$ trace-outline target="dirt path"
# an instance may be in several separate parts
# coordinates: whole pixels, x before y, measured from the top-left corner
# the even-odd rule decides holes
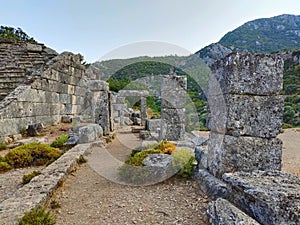
[[[57,225],[80,224],[98,225],[149,224],[196,224],[203,225],[208,224],[205,213],[208,200],[206,196],[200,191],[196,181],[176,178],[172,178],[164,182],[149,186],[136,187],[123,185],[109,181],[101,176],[87,164],[84,164],[69,176],[62,186],[56,193],[50,201],[55,200],[61,204],[61,208],[54,210],[53,211],[57,218]],[[122,161],[130,154],[132,148],[136,147],[140,142],[135,135],[125,130],[117,133],[117,139],[106,147],[114,157]],[[91,156],[95,158],[97,155]]]
[[[278,136],[283,142],[282,161],[283,166],[282,167],[282,171],[290,173],[300,177],[300,128],[294,128],[290,129],[285,129],[283,133]]]

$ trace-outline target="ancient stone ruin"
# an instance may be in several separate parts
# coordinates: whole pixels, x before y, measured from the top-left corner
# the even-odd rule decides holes
[[[197,174],[200,186],[215,201],[211,203],[208,209],[208,215],[212,224],[299,224],[300,220],[300,181],[297,177],[281,172],[281,156],[282,142],[276,137],[281,130],[283,99],[279,94],[282,88],[283,68],[283,61],[280,57],[273,55],[264,55],[233,53],[213,64],[209,84],[209,94],[208,98],[210,110],[209,119],[210,135],[207,150],[198,149],[200,157],[199,162],[201,164]]]
[[[211,224],[300,224],[300,181],[297,177],[281,172],[281,157],[282,143],[277,137],[281,130],[283,99],[280,95],[282,84],[283,61],[279,56],[244,53],[233,53],[212,64],[209,85],[208,101],[209,105],[208,124],[211,131],[207,146],[197,146],[195,151],[198,156],[198,168],[196,176],[201,188],[214,200],[209,206],[208,214]],[[185,136],[185,105],[187,81],[185,77],[175,76],[163,76],[161,95],[162,102],[161,119],[146,120],[146,97],[150,94],[146,91],[121,91],[117,94],[110,92],[107,83],[98,79],[99,77],[82,65],[82,56],[67,52],[59,54],[41,44],[23,43],[0,39],[0,142],[18,138],[20,133],[30,125],[39,124],[50,125],[65,120],[73,119],[86,121],[100,125],[105,134],[126,124],[127,109],[124,103],[127,96],[138,96],[141,100],[141,124],[146,126],[149,131],[159,132],[159,139],[182,141]],[[43,203],[76,162],[72,155],[63,155],[59,160],[45,169],[45,174],[19,190],[18,197],[8,199],[0,204],[0,216],[8,220],[21,215],[23,211]],[[91,144],[75,148],[69,153],[78,156],[90,150]],[[32,193],[20,199],[21,193]],[[96,129],[99,134],[102,132],[97,125]],[[88,129],[82,132],[89,133]]]

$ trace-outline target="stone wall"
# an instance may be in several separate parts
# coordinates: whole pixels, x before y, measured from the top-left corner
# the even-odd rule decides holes
[[[46,125],[50,125],[61,121],[61,116],[80,116],[96,123],[100,124],[105,131],[109,130],[108,84],[103,81],[94,81],[92,77],[85,74],[85,68],[81,63],[84,57],[67,52],[55,56],[54,51],[47,48],[40,44],[31,44],[20,42],[9,42],[4,44],[0,42],[0,54],[3,58],[0,70],[0,84],[7,85],[2,90],[2,96],[6,95],[4,99],[0,102],[0,140],[9,135],[18,134],[30,124],[42,123]],[[16,74],[21,78],[17,82],[14,78]],[[7,82],[7,79],[15,82]],[[16,70],[23,72],[15,73]]]
[[[209,85],[209,102],[210,112],[208,116],[208,124],[211,131],[208,147],[209,151],[208,156],[208,166],[211,173],[219,177],[225,172],[262,170],[271,169],[280,170],[281,166],[281,154],[282,142],[275,137],[281,132],[283,101],[283,97],[278,94],[282,90],[283,71],[283,60],[279,57],[275,55],[259,55],[251,54],[233,53],[213,64]]]

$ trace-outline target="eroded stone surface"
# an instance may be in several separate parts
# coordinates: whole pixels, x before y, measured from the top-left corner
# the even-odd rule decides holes
[[[221,198],[220,198],[215,201],[209,203],[207,212],[211,225],[221,225],[219,224],[234,225],[240,224],[247,225],[260,225],[258,222],[253,219],[236,207],[226,200]]]
[[[300,224],[300,181],[298,177],[278,171],[255,171],[250,173],[240,172],[225,174],[223,175],[223,179],[230,187],[230,194],[229,200],[244,211],[246,212],[262,224],[269,225],[286,225],[284,224],[295,225]]]
[[[213,74],[216,78],[221,88],[223,94],[239,94],[262,95],[267,95],[281,92],[283,81],[283,73],[282,73],[284,62],[280,56],[276,55],[269,55],[246,53],[233,53],[220,60],[213,64],[211,68]],[[209,89],[213,89],[213,84],[212,82]]]
[[[227,172],[242,171],[265,170],[281,170],[282,141],[280,139],[276,138],[267,139],[263,138],[251,137],[236,137],[228,135],[224,135],[211,132],[209,141],[208,146],[209,150],[208,155],[208,166],[210,171],[216,176],[221,177],[223,173]]]

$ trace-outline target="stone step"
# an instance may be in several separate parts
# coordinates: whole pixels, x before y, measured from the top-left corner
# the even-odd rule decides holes
[[[211,225],[219,225],[223,224],[230,225],[235,225],[239,224],[246,225],[260,225],[259,223],[239,209],[226,200],[221,198],[220,198],[215,201],[209,203],[207,211],[208,218]]]

